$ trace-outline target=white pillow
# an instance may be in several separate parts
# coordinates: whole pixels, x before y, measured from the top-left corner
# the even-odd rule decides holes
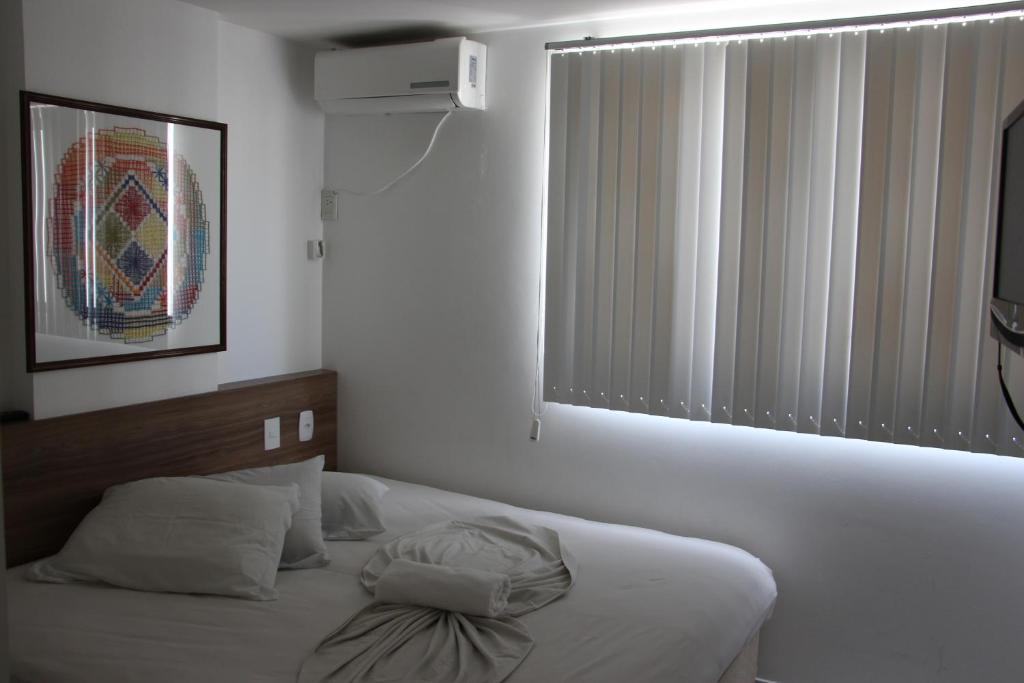
[[[327,471],[322,474],[323,537],[328,540],[353,540],[364,539],[385,531],[381,517],[380,501],[389,489],[386,485],[368,476]]]
[[[324,464],[324,456],[320,455],[308,460],[296,463],[234,471],[209,476],[210,479],[265,486],[285,485],[295,483],[299,488],[299,510],[294,514],[291,528],[286,536],[280,566],[284,569],[299,569],[319,567],[329,564],[330,559],[321,534],[321,475]]]
[[[100,582],[143,591],[214,594],[261,600],[276,599],[274,585],[285,536],[299,503],[299,490],[295,484],[284,487],[252,486],[193,477],[168,477],[142,480],[108,488],[101,502],[84,518],[58,554],[29,566],[28,579],[56,583],[79,581]]]

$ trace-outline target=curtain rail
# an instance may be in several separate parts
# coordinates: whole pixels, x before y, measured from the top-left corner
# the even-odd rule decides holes
[[[810,31],[878,24],[935,20],[1019,11],[1024,11],[1024,0],[926,11],[853,17],[790,23],[735,27],[720,27],[692,31],[599,38],[587,38],[576,40],[545,43],[545,49],[549,51],[575,50],[582,48],[593,48],[630,43],[642,43],[707,38],[726,35],[739,36],[750,34],[781,33],[796,31]]]

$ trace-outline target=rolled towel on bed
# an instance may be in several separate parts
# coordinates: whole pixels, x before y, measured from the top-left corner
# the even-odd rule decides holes
[[[384,570],[376,584],[375,597],[378,602],[415,605],[440,609],[474,616],[497,617],[505,610],[511,590],[511,584],[508,575],[466,567],[454,567],[418,562],[402,559],[393,559]]]

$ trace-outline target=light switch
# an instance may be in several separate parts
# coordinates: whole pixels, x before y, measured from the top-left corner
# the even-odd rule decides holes
[[[312,410],[305,410],[299,413],[299,441],[302,442],[309,441],[313,438],[314,430],[314,416]]]
[[[280,417],[274,417],[265,420],[264,425],[264,446],[265,450],[272,450],[280,447]]]

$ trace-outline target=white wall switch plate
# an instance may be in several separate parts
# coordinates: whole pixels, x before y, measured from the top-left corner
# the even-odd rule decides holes
[[[272,450],[280,447],[280,417],[274,417],[264,420],[264,446],[265,450]]]
[[[323,189],[321,193],[321,221],[338,221],[338,192],[327,189]]]
[[[314,431],[314,418],[313,411],[309,410],[300,411],[299,418],[299,426],[298,430],[300,442],[310,441],[313,437]]]

